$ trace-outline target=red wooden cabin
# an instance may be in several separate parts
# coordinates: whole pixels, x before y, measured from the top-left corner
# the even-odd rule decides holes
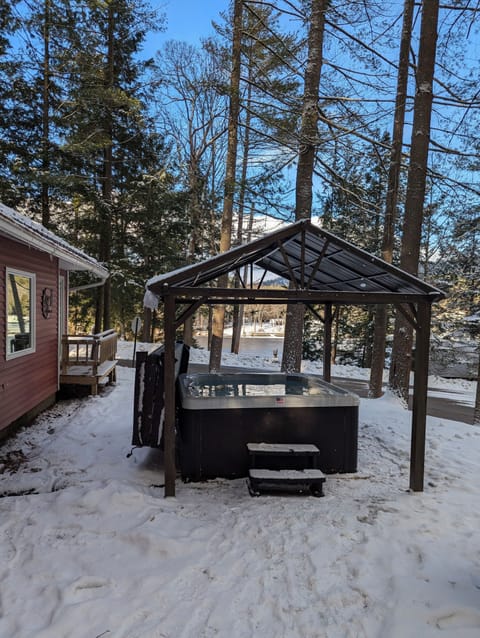
[[[0,203],[0,439],[15,427],[26,423],[42,410],[54,402],[60,379],[60,357],[62,338],[67,332],[69,273],[73,271],[89,271],[96,279],[105,280],[109,272],[95,260],[27,217],[5,206]]]

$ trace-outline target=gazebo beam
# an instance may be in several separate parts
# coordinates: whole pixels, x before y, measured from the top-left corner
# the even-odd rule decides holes
[[[424,475],[426,428],[428,380],[429,350],[430,333],[431,305],[427,303],[418,303],[418,309],[415,354],[412,417],[411,451],[410,464],[410,488],[414,491],[423,491],[424,485]]]
[[[421,301],[430,303],[436,300],[434,294],[371,292],[328,290],[323,291],[313,290],[287,289],[249,289],[189,287],[179,287],[167,286],[160,295],[175,295],[180,304],[186,299],[205,298],[205,303],[213,305],[219,303],[223,304],[248,303],[287,303],[323,304],[327,302],[352,305],[375,304],[379,303],[408,304],[417,303]]]
[[[175,328],[180,327],[184,322],[188,320],[188,318],[194,314],[199,307],[206,303],[206,299],[202,298],[191,303],[178,318],[175,322]]]
[[[175,298],[169,295],[164,300],[164,348],[164,456],[164,464],[165,484],[164,493],[165,497],[170,497],[175,496],[176,465],[175,460],[175,312],[176,308],[175,303]]]

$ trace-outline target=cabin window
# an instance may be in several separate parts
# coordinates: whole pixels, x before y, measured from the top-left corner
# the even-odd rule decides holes
[[[7,312],[6,349],[6,358],[11,359],[31,353],[35,351],[35,275],[30,273],[6,268],[6,308]]]

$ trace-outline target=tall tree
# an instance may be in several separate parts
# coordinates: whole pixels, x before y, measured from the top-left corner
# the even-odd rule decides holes
[[[110,0],[105,3],[90,2],[80,8],[77,14],[77,30],[69,32],[71,48],[62,61],[68,75],[68,98],[65,102],[63,116],[68,125],[62,150],[70,165],[76,167],[76,180],[69,185],[75,188],[77,197],[81,197],[88,214],[79,222],[94,241],[89,250],[114,271],[116,256],[112,251],[117,243],[115,234],[121,225],[123,195],[129,184],[144,168],[140,150],[143,144],[149,144],[147,100],[144,77],[149,61],[141,60],[139,56],[147,28],[153,28],[155,15],[146,3],[134,3],[129,0]],[[111,327],[111,282],[107,282],[98,294],[94,329],[99,330]],[[78,20],[90,28],[78,29]]]
[[[309,4],[309,17],[308,50],[305,71],[301,121],[299,135],[299,143],[295,195],[295,220],[310,218],[312,209],[312,186],[316,151],[318,144],[318,124],[319,114],[318,105],[320,80],[323,58],[323,47],[325,23],[325,14],[328,8],[329,0],[312,0]],[[301,366],[302,346],[302,331],[304,312],[304,306],[300,304],[289,305],[286,316],[285,335],[282,362],[282,370],[288,372],[299,371]]]
[[[409,167],[408,174],[400,262],[400,266],[406,271],[416,275],[418,271],[422,228],[431,124],[433,93],[433,85],[435,66],[439,4],[439,0],[431,0],[422,4],[422,12],[418,61],[416,73],[416,87]],[[413,328],[403,314],[397,313],[395,324],[393,348],[389,382],[392,389],[408,400],[409,379],[412,363]]]
[[[12,23],[21,22],[22,29],[15,41],[15,58],[18,72],[15,80],[11,101],[7,103],[11,112],[13,125],[10,130],[10,151],[7,157],[11,164],[11,179],[17,191],[14,205],[21,206],[28,202],[28,209],[48,227],[51,223],[51,204],[50,199],[53,184],[52,175],[57,171],[59,158],[55,143],[59,136],[58,106],[61,102],[62,89],[57,56],[64,43],[62,39],[62,11],[65,4],[64,0],[54,6],[50,0],[42,0],[41,3],[22,6],[21,17]]]
[[[213,160],[218,141],[223,140],[226,129],[226,98],[221,89],[224,83],[222,59],[220,63],[216,50],[210,45],[198,49],[183,42],[169,41],[157,55],[159,94],[157,98],[159,103],[158,120],[177,155],[177,163],[181,170],[180,177],[182,187],[189,193],[185,211],[190,223],[190,236],[187,259],[191,263],[208,254],[211,208],[216,208],[219,194],[212,194],[211,184],[221,179],[215,175],[215,164]],[[192,344],[192,318],[184,325],[184,342]],[[218,230],[214,229],[215,243],[218,238]]]
[[[382,251],[382,258],[388,263],[392,263],[394,247],[394,233],[400,177],[404,126],[408,84],[409,54],[411,44],[414,6],[414,0],[404,0],[403,21],[400,44],[393,130],[388,176],[388,183],[383,228]],[[375,318],[371,372],[369,384],[369,395],[375,399],[382,395],[383,372],[385,361],[385,351],[388,315],[388,308],[384,303],[375,307]]]
[[[230,249],[231,245],[234,196],[236,183],[236,171],[238,136],[238,125],[240,108],[241,45],[243,0],[234,0],[232,46],[232,65],[231,70],[228,133],[228,141],[225,176],[224,199],[222,218],[220,242],[220,252],[222,253]],[[220,368],[223,339],[225,310],[225,306],[215,306],[213,312],[212,333],[209,368],[212,372]],[[219,277],[218,286],[225,288],[228,284],[228,276]]]
[[[14,18],[13,11],[16,1],[0,3],[0,154],[2,158],[0,165],[0,201],[8,205],[15,205],[17,200],[15,185],[12,179],[12,172],[15,159],[16,140],[21,136],[15,135],[19,127],[18,117],[19,113],[16,103],[19,93],[25,88],[21,80],[18,62],[13,59],[10,38],[17,32],[19,25],[19,20]]]
[[[41,214],[42,224],[48,228],[50,224],[50,214],[49,187],[46,178],[50,170],[50,86],[51,80],[50,57],[50,36],[51,4],[50,0],[44,0],[43,39],[43,71],[42,94],[42,140],[41,191]]]
[[[287,82],[283,76],[289,59],[293,55],[288,51],[294,40],[288,33],[281,38],[274,32],[278,24],[278,13],[271,7],[258,7],[246,2],[243,23],[242,52],[243,67],[242,82],[242,105],[239,135],[241,139],[239,150],[240,177],[238,185],[236,243],[241,244],[244,240],[244,212],[247,206],[252,211],[247,236],[251,236],[252,217],[254,208],[250,203],[253,199],[260,205],[259,192],[268,203],[269,213],[278,208],[272,195],[274,184],[278,187],[278,172],[275,176],[275,163],[271,162],[265,171],[264,153],[269,151],[272,144],[269,138],[278,122],[279,116],[273,103],[280,105],[281,96],[296,90],[296,86],[292,81]],[[239,349],[243,307],[237,305],[233,307],[232,328],[232,352],[238,353]],[[241,285],[238,274],[235,278],[235,286]],[[281,188],[277,195],[281,198]]]
[[[101,262],[109,264],[111,257],[112,233],[112,216],[113,166],[114,156],[113,152],[114,136],[113,132],[115,107],[113,96],[115,85],[115,37],[114,33],[117,16],[114,1],[106,4],[106,14],[104,18],[106,24],[105,33],[106,39],[105,54],[103,62],[103,78],[104,100],[103,116],[99,123],[103,138],[102,158],[99,177],[101,192],[101,196],[98,200],[99,242],[99,258]],[[95,325],[95,332],[109,328],[111,315],[111,278],[109,277],[98,291]]]

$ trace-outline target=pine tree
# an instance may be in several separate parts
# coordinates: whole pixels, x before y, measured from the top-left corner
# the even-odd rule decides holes
[[[430,135],[433,92],[433,82],[435,65],[439,4],[438,0],[433,0],[422,5],[422,14],[419,57],[416,75],[416,89],[410,158],[408,175],[400,265],[405,270],[413,274],[418,273],[426,180]],[[389,382],[391,387],[407,401],[409,388],[409,377],[412,364],[411,356],[413,340],[413,328],[400,312],[396,318]]]
[[[10,40],[8,36],[13,36],[19,28],[19,21],[13,17],[13,12],[16,2],[2,2],[0,6],[0,133],[0,152],[2,159],[0,166],[0,201],[8,205],[15,206],[18,202],[18,192],[12,179],[13,167],[16,159],[15,150],[17,138],[18,114],[15,103],[16,95],[22,89],[18,63],[13,59]]]
[[[91,2],[74,13],[77,30],[69,32],[71,47],[63,62],[68,73],[68,96],[63,116],[68,125],[62,150],[70,165],[76,165],[75,191],[89,212],[80,222],[89,235],[94,230],[95,248],[92,252],[107,266],[114,265],[114,254],[116,223],[122,216],[122,195],[131,178],[139,177],[143,167],[135,150],[149,143],[149,135],[145,128],[146,105],[142,82],[147,63],[137,59],[147,29],[153,26],[153,14],[146,4],[133,3],[129,0],[112,0],[106,3]],[[98,294],[96,311],[95,330],[111,326],[111,281],[107,281]],[[80,29],[79,21],[88,28]]]

